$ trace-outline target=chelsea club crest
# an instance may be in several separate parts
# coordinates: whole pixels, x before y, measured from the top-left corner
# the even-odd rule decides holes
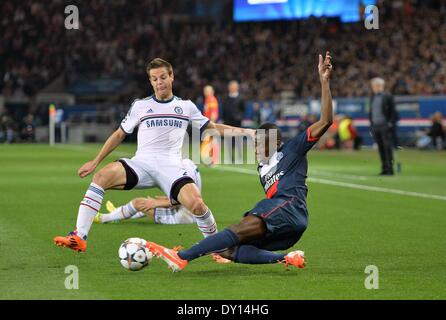
[[[183,114],[183,109],[182,108],[177,106],[177,107],[174,108],[175,113],[179,115]]]

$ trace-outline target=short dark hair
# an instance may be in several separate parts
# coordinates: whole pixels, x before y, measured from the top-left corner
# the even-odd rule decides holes
[[[172,75],[173,73],[173,69],[171,64],[165,60],[164,60],[160,58],[156,58],[152,60],[147,64],[147,66],[146,71],[149,76],[150,69],[155,69],[159,68],[164,67],[167,69],[169,75]]]
[[[263,123],[257,128],[265,130],[265,134],[269,137],[269,131],[272,130],[276,130],[277,134],[277,137],[278,141],[282,141],[282,136],[281,132],[279,128],[276,124],[272,123]]]

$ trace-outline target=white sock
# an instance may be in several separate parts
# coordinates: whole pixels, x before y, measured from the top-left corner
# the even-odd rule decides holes
[[[142,218],[146,216],[143,212],[138,212],[132,216],[131,217],[130,219],[137,219]]]
[[[81,201],[78,213],[76,228],[77,234],[80,237],[86,239],[94,218],[99,211],[101,207],[102,202],[104,195],[104,189],[95,183],[91,183],[82,201]]]
[[[198,228],[205,238],[215,234],[218,232],[217,227],[217,225],[213,215],[210,209],[208,207],[208,209],[204,215],[200,216],[195,216],[196,221]]]
[[[128,219],[135,215],[138,211],[136,210],[131,202],[130,202],[125,205],[117,208],[112,212],[109,214],[103,214],[101,217],[101,222],[104,223],[121,220]]]

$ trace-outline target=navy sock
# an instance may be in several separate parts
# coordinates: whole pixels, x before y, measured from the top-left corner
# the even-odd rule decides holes
[[[235,246],[240,242],[237,236],[231,229],[226,229],[216,234],[206,238],[190,248],[189,249],[178,252],[179,257],[184,260],[190,261],[207,254],[213,252],[221,250]]]
[[[287,254],[279,254],[269,251],[265,250],[249,245],[243,245],[238,247],[235,256],[234,262],[238,263],[249,264],[271,264],[276,263],[279,261],[283,261],[286,255]]]

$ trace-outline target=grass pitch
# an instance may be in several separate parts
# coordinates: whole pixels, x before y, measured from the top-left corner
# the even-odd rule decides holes
[[[308,203],[310,215],[309,227],[296,247],[305,250],[308,262],[306,269],[286,271],[282,265],[253,266],[236,264],[217,265],[207,256],[192,262],[182,273],[172,274],[161,260],[156,260],[147,268],[139,272],[128,272],[119,265],[116,251],[123,240],[130,237],[142,237],[169,246],[177,245],[190,246],[202,238],[194,225],[170,226],[155,225],[147,219],[128,221],[119,224],[93,225],[89,238],[87,254],[80,254],[54,246],[51,239],[56,235],[63,235],[74,228],[79,203],[91,179],[79,179],[76,173],[81,164],[93,157],[98,150],[98,145],[77,146],[10,145],[0,147],[0,299],[446,299],[446,153],[402,151],[399,156],[403,164],[403,172],[398,176],[381,178],[376,175],[379,168],[377,151],[363,151],[356,153],[322,152],[312,151],[309,155],[309,190]],[[240,220],[242,214],[264,197],[253,167],[246,165],[241,167],[201,168],[204,198],[215,214],[220,230]],[[111,200],[116,204],[124,204],[133,197],[148,194],[161,194],[159,190],[147,191],[108,191],[104,200]],[[379,290],[366,290],[363,284],[367,276],[364,272],[367,265],[376,265],[379,271]],[[65,267],[73,264],[79,268],[79,290],[65,289]],[[103,163],[125,156],[131,156],[135,149],[135,145],[123,145]],[[374,190],[366,190],[363,186],[373,186]],[[439,195],[437,199],[428,198],[432,195]]]

